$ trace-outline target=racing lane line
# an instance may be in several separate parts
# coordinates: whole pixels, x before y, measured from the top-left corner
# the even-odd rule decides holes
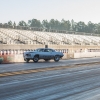
[[[77,66],[77,67],[86,65],[90,65],[93,64],[91,65],[95,64],[99,64],[100,62],[94,62],[96,63],[92,62],[94,63],[87,63],[83,64],[82,62],[82,64],[78,64],[67,66],[57,66],[59,67],[55,66],[57,67],[44,68],[35,69],[25,70],[12,72],[0,73],[0,77],[12,76],[17,75],[27,74],[40,72],[51,71],[56,70],[60,70],[68,68],[72,68]]]
[[[22,84],[26,82],[37,81],[38,80],[42,80],[50,78],[59,77],[59,76],[62,77],[60,76],[71,75],[72,73],[72,72],[67,72],[69,73],[58,74],[57,76],[57,74],[52,76],[52,75],[49,76],[39,77],[35,79],[34,78],[22,81],[17,80],[19,81],[10,82],[12,83],[9,82],[1,84],[0,85],[0,86],[4,86],[9,85],[17,84],[21,83]],[[77,72],[79,73],[83,73],[84,75],[84,72],[87,73],[85,72],[97,70],[100,69],[100,68],[95,68],[97,69],[93,68],[92,69],[88,69],[84,70],[73,71],[73,74],[75,74],[76,76]],[[93,74],[92,76],[94,76]],[[90,77],[91,77],[91,76],[90,75]]]
[[[0,77],[12,76],[16,75],[27,74],[39,72],[49,71],[56,70],[64,69],[68,67],[69,66],[65,67],[61,67],[55,68],[57,67],[47,68],[38,69],[28,70],[21,71],[13,72],[1,73],[0,72]]]

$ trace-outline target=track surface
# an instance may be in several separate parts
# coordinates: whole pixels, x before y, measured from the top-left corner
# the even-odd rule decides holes
[[[82,59],[75,59],[65,60],[61,60],[58,62],[54,62],[53,60],[48,62],[42,61],[40,61],[37,63],[32,62],[28,63],[19,63],[15,64],[17,63],[13,64],[0,64],[0,73],[7,72],[19,71],[23,70],[21,71],[26,70],[32,69],[43,68],[57,67],[60,66],[68,66],[76,64],[82,64],[89,63],[93,62],[91,63],[96,62],[100,62],[100,58],[84,58]]]
[[[78,66],[71,68],[70,66],[65,69],[56,70],[40,72],[33,73],[27,74],[16,75],[12,76],[0,77],[0,100],[100,100],[100,64],[97,64],[93,65],[86,65]],[[93,61],[96,62],[100,60],[100,58],[93,58],[89,59],[89,58],[87,59],[82,59],[64,60],[59,61],[61,62],[56,63],[52,61],[51,62],[47,62],[41,61],[38,63],[32,63],[26,64],[28,63],[12,64],[0,65],[0,73],[10,72],[30,69],[43,68],[50,68],[56,65],[57,68],[58,64],[60,66],[77,64],[93,62]]]

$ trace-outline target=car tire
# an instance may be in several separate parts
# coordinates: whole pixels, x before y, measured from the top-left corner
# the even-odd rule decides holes
[[[29,60],[31,59],[25,59],[26,62],[29,63]]]
[[[26,61],[25,57],[24,60],[25,61]]]
[[[54,61],[57,62],[60,60],[60,56],[58,55],[57,54],[54,58]]]
[[[38,56],[34,56],[33,60],[35,63],[38,62],[39,58]]]

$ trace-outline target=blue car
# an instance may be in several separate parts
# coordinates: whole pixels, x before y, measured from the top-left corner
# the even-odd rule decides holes
[[[48,61],[52,59],[54,59],[55,62],[57,62],[65,55],[61,52],[58,52],[53,49],[49,48],[39,48],[34,51],[32,51],[24,52],[23,56],[25,61],[28,62],[31,60],[35,61],[33,62],[38,62],[38,60],[43,59],[46,61]]]

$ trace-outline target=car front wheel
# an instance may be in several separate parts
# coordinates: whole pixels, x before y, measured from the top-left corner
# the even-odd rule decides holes
[[[57,62],[60,60],[60,56],[56,55],[54,58],[54,61]]]
[[[29,63],[29,60],[31,59],[25,59],[26,62]]]
[[[34,56],[33,60],[34,62],[38,62],[39,58],[38,56]]]

